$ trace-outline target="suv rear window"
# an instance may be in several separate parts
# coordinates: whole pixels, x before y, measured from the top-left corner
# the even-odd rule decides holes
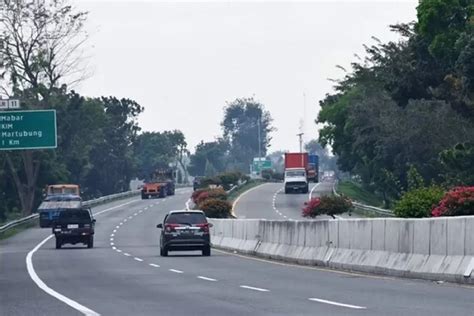
[[[59,221],[61,222],[76,223],[90,223],[91,221],[91,217],[89,211],[85,210],[66,210],[59,213]]]
[[[207,223],[207,219],[206,218],[203,214],[195,213],[173,213],[168,216],[166,220],[166,223],[171,224],[198,224]]]

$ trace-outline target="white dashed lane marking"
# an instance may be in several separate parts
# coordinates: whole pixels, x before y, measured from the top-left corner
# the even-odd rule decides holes
[[[269,292],[269,290],[267,289],[260,288],[244,285],[240,285],[240,288],[252,290],[262,292]]]
[[[196,278],[200,279],[213,282],[214,282],[218,281],[215,279],[202,276],[199,276]]]
[[[156,264],[150,263],[152,264],[148,264],[151,266],[157,268],[161,267],[160,266]]]
[[[134,260],[141,262],[143,262],[143,259],[135,257],[134,256]]]
[[[131,255],[127,253],[122,253],[126,256],[131,256]]]
[[[179,270],[173,269],[169,269],[170,272],[179,273],[177,274],[181,274],[184,272]]]
[[[354,305],[346,304],[341,303],[327,300],[316,298],[309,298],[310,301],[318,302],[320,303],[332,305],[336,306],[349,308],[352,309],[366,309],[366,307]]]

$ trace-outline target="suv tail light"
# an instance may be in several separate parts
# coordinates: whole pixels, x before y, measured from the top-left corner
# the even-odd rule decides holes
[[[175,229],[176,227],[180,227],[182,225],[178,224],[165,224],[165,231],[167,232],[171,232],[176,231]]]
[[[196,227],[199,227],[201,231],[202,231],[206,234],[210,233],[209,232],[209,225],[208,223],[204,223],[202,224],[196,224]]]

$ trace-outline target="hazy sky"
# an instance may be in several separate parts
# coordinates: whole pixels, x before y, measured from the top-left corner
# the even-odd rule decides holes
[[[345,74],[334,65],[349,66],[356,52],[363,57],[363,43],[373,44],[372,35],[383,41],[396,40],[397,36],[389,31],[388,25],[400,22],[408,22],[415,19],[417,1],[290,1],[286,2],[212,1],[205,2],[189,1],[109,1],[75,0],[77,6],[90,12],[87,28],[91,34],[89,54],[93,75],[76,90],[88,96],[112,95],[134,99],[146,108],[138,120],[144,131],[183,130],[191,150],[200,140],[209,141],[221,134],[220,123],[226,103],[238,97],[254,97],[265,105],[274,119],[274,125],[278,130],[273,135],[271,150],[284,149],[297,150],[300,121],[305,116],[305,141],[317,137],[317,128],[314,121],[319,110],[318,101],[333,88],[327,78],[340,78]],[[305,112],[303,94],[307,94]]]

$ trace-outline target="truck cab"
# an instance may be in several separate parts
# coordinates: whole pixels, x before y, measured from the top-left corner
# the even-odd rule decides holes
[[[154,172],[150,180],[144,184],[141,190],[141,199],[156,198],[164,198],[175,194],[175,190],[174,175],[173,170],[169,169],[164,170],[158,170]]]
[[[285,171],[284,182],[284,186],[285,194],[292,193],[290,192],[294,192],[309,193],[309,187],[306,169],[304,168],[286,168]]]

